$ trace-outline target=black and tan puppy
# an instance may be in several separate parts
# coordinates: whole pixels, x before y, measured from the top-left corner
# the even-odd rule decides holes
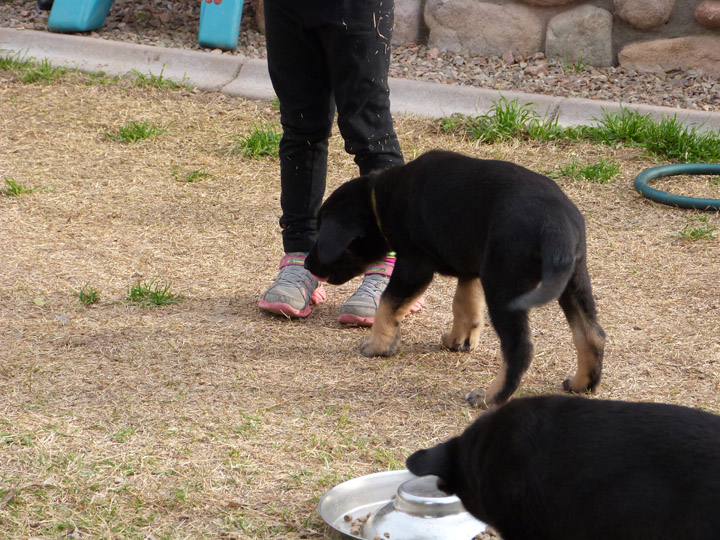
[[[607,401],[556,395],[515,399],[498,408],[483,414],[462,434],[430,449],[417,451],[407,459],[407,468],[416,475],[437,475],[440,488],[459,497],[469,512],[498,530],[504,540],[715,540],[720,538],[720,416],[689,408],[666,404]]]
[[[517,388],[534,354],[528,323],[528,309],[558,299],[570,325],[578,356],[578,371],[563,384],[566,390],[576,392],[594,391],[601,377],[605,336],[596,319],[596,310],[586,263],[585,221],[577,208],[551,179],[515,164],[502,161],[476,159],[448,151],[430,151],[407,164],[348,181],[332,193],[319,210],[319,235],[304,264],[311,272],[333,284],[341,284],[362,273],[372,263],[394,250],[398,257],[387,288],[383,293],[369,337],[360,346],[365,356],[387,356],[397,353],[400,321],[431,282],[435,272],[459,278],[453,302],[453,325],[442,339],[443,346],[456,351],[471,351],[477,346],[482,329],[485,302],[502,347],[503,365],[487,391],[477,390],[467,396],[473,406],[497,405],[507,400]]]

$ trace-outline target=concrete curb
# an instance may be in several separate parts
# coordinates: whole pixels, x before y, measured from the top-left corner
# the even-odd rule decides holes
[[[185,81],[202,90],[220,92],[239,97],[268,100],[274,97],[265,60],[250,59],[237,55],[223,55],[197,51],[131,44],[81,36],[38,31],[0,28],[0,55],[15,54],[40,60],[45,58],[52,64],[93,72],[103,71],[112,76],[125,74],[133,70],[165,77],[178,82]],[[566,98],[517,92],[503,92],[487,89],[390,78],[392,112],[438,118],[452,114],[477,115],[486,113],[501,95],[511,101],[517,99],[519,104],[531,104],[538,113],[555,119],[563,126],[592,124],[606,112],[616,112],[625,107],[658,120],[664,117],[675,117],[685,125],[720,131],[720,113],[665,107],[573,98]]]

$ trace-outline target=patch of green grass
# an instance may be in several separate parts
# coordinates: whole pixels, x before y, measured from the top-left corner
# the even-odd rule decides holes
[[[67,68],[52,66],[46,58],[39,62],[32,59],[21,59],[19,54],[0,57],[0,69],[15,73],[21,81],[26,84],[30,84],[44,82],[50,82],[58,78],[67,72]]]
[[[475,117],[468,117],[461,115],[446,117],[441,120],[441,130],[446,133],[458,132],[468,136],[472,139],[492,144],[513,139],[523,140],[534,139],[546,141],[556,139],[564,136],[564,129],[558,126],[557,120],[543,117],[533,109],[533,104],[529,103],[521,105],[517,99],[509,101],[502,95],[499,101],[494,101],[488,113]]]
[[[576,161],[573,161],[565,165],[557,167],[554,171],[549,172],[548,176],[552,178],[566,177],[575,179],[581,181],[586,181],[600,183],[607,183],[620,173],[620,169],[619,164],[602,159],[598,162],[584,165]]]
[[[392,470],[397,470],[405,467],[405,463],[402,459],[398,459],[395,455],[393,451],[379,446],[375,451],[373,458],[375,462],[381,465],[383,469]]]
[[[190,183],[201,180],[214,178],[215,177],[204,168],[199,169],[185,170],[173,166],[172,173],[173,179],[179,182],[185,182]]]
[[[453,114],[453,115],[441,118],[440,121],[440,130],[442,133],[449,134],[456,133],[463,130],[466,122],[466,119],[469,118],[459,114]]]
[[[262,420],[261,416],[253,416],[243,413],[239,413],[246,419],[237,428],[237,433],[241,435],[246,438],[255,435],[262,424]]]
[[[21,72],[20,79],[23,83],[30,84],[44,82],[51,82],[65,74],[67,70],[65,68],[52,66],[47,59],[43,59],[40,63],[35,63]]]
[[[625,107],[621,107],[620,113],[604,111],[602,118],[596,120],[597,124],[593,126],[583,126],[579,128],[579,134],[581,138],[585,138],[597,143],[612,146],[619,144],[640,145],[647,139],[647,131],[653,122],[649,115],[642,115]]]
[[[539,116],[537,112],[533,110],[531,104],[520,105],[517,99],[510,101],[502,96],[499,102],[494,102],[490,110],[487,114],[480,116],[468,126],[471,134],[476,139],[488,143],[492,143],[515,139],[523,140],[529,138],[528,127],[531,123],[538,120]]]
[[[575,63],[570,64],[570,61],[566,58],[563,60],[562,65],[563,71],[566,72],[572,69],[576,73],[581,73],[587,70],[588,64],[587,65],[581,56],[579,59],[574,62]]]
[[[529,137],[536,140],[547,142],[562,139],[567,139],[572,138],[571,132],[566,128],[561,127],[558,123],[557,117],[553,119],[542,117],[538,117],[529,123],[527,130]]]
[[[83,305],[87,306],[91,305],[95,303],[99,300],[100,292],[89,285],[88,281],[81,289],[77,290],[73,289],[73,292],[78,299]]]
[[[87,73],[85,74],[87,78],[86,83],[89,86],[100,84],[107,84],[120,81],[120,76],[111,77],[107,76],[106,72],[100,71],[101,72]]]
[[[229,458],[223,461],[231,471],[238,470],[247,470],[253,468],[253,463],[248,453],[232,448],[227,453]]]
[[[157,282],[157,276],[144,283],[139,281],[134,285],[128,288],[126,300],[129,302],[138,304],[144,306],[158,306],[179,303],[182,299],[182,294],[170,293],[171,284],[163,285]]]
[[[179,488],[174,488],[170,490],[170,492],[174,500],[178,502],[186,502],[187,500],[188,493],[187,489]]]
[[[34,443],[33,436],[28,433],[13,433],[0,431],[0,444],[14,444],[23,446],[28,447],[33,447]]]
[[[135,426],[125,426],[117,431],[111,436],[111,440],[115,442],[122,443],[126,442],[136,433],[137,429]]]
[[[715,237],[713,232],[717,230],[717,228],[710,225],[707,216],[698,216],[690,219],[686,224],[682,230],[678,231],[677,235],[683,239],[693,241],[704,239],[711,239]]]
[[[282,131],[280,131],[274,126],[262,122],[259,124],[253,124],[253,129],[249,135],[240,135],[232,138],[234,145],[229,152],[234,153],[238,153],[246,157],[259,157],[268,156],[277,157],[279,143],[282,136]]]
[[[645,147],[651,154],[671,161],[692,163],[715,162],[720,161],[720,132],[700,131],[697,126],[685,127],[674,116],[670,118],[664,118],[658,123],[653,123],[648,127],[643,142]]]
[[[20,61],[19,55],[10,55],[0,56],[0,69],[7,71],[17,71],[21,69],[25,66],[30,63],[30,60],[25,59]]]
[[[159,75],[154,75],[150,73],[146,75],[137,70],[133,70],[130,72],[135,78],[134,86],[139,87],[149,87],[159,89],[176,89],[181,88],[188,89],[192,89],[192,85],[187,82],[187,78],[184,79],[183,83],[178,83],[163,76],[164,70],[164,66]]]
[[[169,128],[172,122],[163,127],[144,121],[140,122],[132,121],[117,129],[116,133],[106,132],[105,135],[112,140],[119,142],[130,143],[135,143],[153,137],[159,136],[165,133]]]
[[[584,126],[578,130],[581,138],[586,138],[594,142],[609,145],[621,144],[644,147],[650,155],[674,162],[720,162],[720,131],[700,131],[699,126],[685,127],[675,116],[662,118],[658,123],[650,117],[622,107],[619,112],[605,113],[595,126]]]
[[[623,145],[644,147],[650,155],[676,162],[720,162],[720,131],[701,131],[699,126],[685,127],[676,117],[664,118],[657,123],[651,117],[623,107],[617,112],[603,112],[602,118],[594,119],[596,124],[568,127],[559,126],[556,119],[549,119],[541,116],[528,104],[519,105],[518,100],[509,101],[503,97],[494,103],[488,113],[477,117],[467,117],[459,115],[443,118],[439,127],[446,133],[458,133],[483,142],[492,143],[514,139],[521,140],[534,139],[542,141],[561,140],[588,141],[611,146]]]
[[[20,195],[34,192],[37,188],[29,188],[19,183],[12,178],[4,178],[5,188],[0,189],[0,195],[11,196],[18,196]]]
[[[715,162],[720,160],[720,131],[700,131],[699,126],[686,127],[675,116],[662,118],[658,123],[650,117],[623,107],[619,112],[605,113],[595,126],[584,127],[581,131],[581,136],[595,142],[607,145],[621,144],[644,147],[650,155],[675,162]]]

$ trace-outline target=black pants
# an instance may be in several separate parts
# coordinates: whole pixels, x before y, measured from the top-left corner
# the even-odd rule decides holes
[[[338,113],[338,126],[348,153],[352,154],[361,174],[404,163],[390,113],[389,89],[387,84],[394,5],[393,0],[264,0],[269,73],[279,101],[283,134],[279,149],[281,169],[281,226],[283,230],[283,244],[286,252],[309,251],[317,236],[316,216],[324,196],[327,170],[328,144],[336,108]]]

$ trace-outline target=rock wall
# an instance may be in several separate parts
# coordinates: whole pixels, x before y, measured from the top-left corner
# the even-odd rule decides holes
[[[395,25],[393,40],[395,44],[421,44],[444,51],[463,52],[486,56],[511,57],[528,56],[541,52],[549,59],[600,66],[620,65],[631,69],[652,72],[670,71],[679,69],[720,76],[720,0],[395,0]],[[255,4],[260,31],[265,27],[262,18],[262,0],[247,0]]]
[[[516,57],[542,52],[549,58],[573,63],[578,61],[597,66],[621,65],[634,69],[649,71],[667,71],[678,69],[720,75],[720,0],[409,0],[396,0],[396,24],[393,41],[397,44],[419,43],[442,50],[500,57],[509,51]]]

